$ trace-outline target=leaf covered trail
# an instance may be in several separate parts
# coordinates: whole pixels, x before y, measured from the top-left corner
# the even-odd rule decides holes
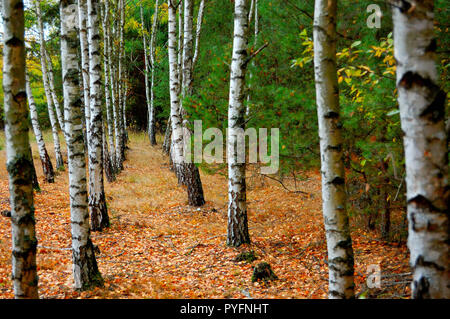
[[[105,183],[105,190],[112,227],[100,233],[92,233],[93,243],[98,246],[97,261],[105,282],[104,287],[81,293],[72,290],[72,281],[70,218],[67,172],[60,172],[53,185],[45,183],[34,143],[33,152],[42,191],[35,195],[38,247],[37,260],[40,298],[247,298],[327,298],[327,285],[326,246],[322,223],[320,185],[320,175],[318,171],[302,172],[302,181],[297,181],[298,190],[306,191],[313,196],[289,192],[276,182],[250,172],[248,178],[249,228],[252,244],[237,248],[227,247],[225,241],[227,218],[227,182],[224,174],[201,174],[207,204],[200,208],[188,207],[185,189],[177,185],[177,180],[159,146],[150,147],[145,134],[130,134],[130,143],[124,170],[113,183]],[[378,263],[387,282],[379,292],[385,297],[409,296],[409,291],[403,274],[409,272],[407,247],[403,244],[389,244],[378,241],[373,233],[368,234],[351,225],[355,256],[355,277],[357,292],[366,290],[367,266]],[[0,215],[0,298],[13,298],[11,275],[11,230],[10,219]],[[251,282],[253,266],[262,261],[270,263],[279,280],[267,284]],[[1,150],[0,158],[0,211],[9,210],[8,180],[5,165],[5,150]],[[251,263],[233,261],[240,252],[253,250],[258,258]],[[284,184],[294,190],[294,182],[286,180]]]

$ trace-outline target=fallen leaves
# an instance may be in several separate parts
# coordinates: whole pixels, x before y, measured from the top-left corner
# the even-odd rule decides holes
[[[326,258],[326,247],[321,210],[320,175],[318,171],[304,172],[305,180],[296,183],[299,188],[308,190],[313,196],[304,196],[286,191],[277,182],[263,179],[249,179],[248,204],[249,225],[252,244],[236,248],[227,247],[225,243],[227,216],[227,182],[221,174],[209,175],[201,173],[207,204],[199,209],[187,206],[185,190],[177,185],[176,177],[165,165],[168,161],[157,147],[150,147],[144,135],[130,134],[131,141],[125,169],[113,183],[105,185],[111,222],[111,227],[100,233],[92,233],[92,240],[98,247],[97,261],[105,283],[104,287],[81,293],[72,290],[71,251],[66,248],[71,246],[70,219],[67,172],[59,173],[54,184],[45,184],[38,166],[42,191],[36,194],[35,201],[37,223],[39,290],[41,298],[297,298],[327,298],[328,272]],[[409,271],[406,245],[388,245],[370,239],[374,236],[355,229],[352,233],[355,253],[355,277],[357,292],[365,289],[366,270],[369,264],[380,264],[383,274],[401,274]],[[9,218],[0,217],[0,286],[1,298],[13,298],[11,278],[11,239]],[[254,266],[263,261],[269,263],[280,280],[265,284],[251,281]],[[0,168],[0,210],[9,210],[7,174],[3,164]],[[250,262],[234,260],[243,251],[254,251],[257,259]],[[408,294],[403,286],[391,285],[386,293],[397,296]],[[4,159],[4,151],[0,151],[0,159]]]

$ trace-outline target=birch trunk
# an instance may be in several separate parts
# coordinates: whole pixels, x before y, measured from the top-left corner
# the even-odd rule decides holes
[[[252,13],[252,9],[254,9],[254,42],[253,47],[255,51],[257,48],[258,41],[259,27],[258,6],[258,0],[252,0],[251,4],[251,8],[248,21],[250,26],[253,14]],[[251,89],[251,80],[253,77],[253,73],[251,68],[249,71],[249,91],[247,95],[246,116],[248,117],[250,113],[251,93],[250,95]],[[254,61],[253,60],[251,64],[253,69],[255,65]]]
[[[104,32],[104,68],[105,90],[105,105],[107,117],[108,140],[109,148],[109,160],[112,170],[111,172],[113,181],[115,178],[115,173],[116,167],[115,160],[114,131],[111,100],[110,79],[110,53],[109,55],[111,42],[110,37],[109,5],[109,0],[105,0],[104,3],[103,28]]]
[[[91,229],[94,231],[100,231],[109,226],[109,221],[104,190],[103,165],[103,121],[101,105],[102,101],[101,61],[99,41],[100,37],[99,32],[99,0],[87,0],[88,18],[88,35],[89,57],[89,76],[90,82],[89,89],[90,111],[91,117],[90,121],[89,160],[89,210],[91,218]]]
[[[35,223],[33,197],[32,175],[33,167],[31,151],[28,136],[28,114],[25,84],[25,54],[24,31],[24,3],[20,0],[2,0],[3,29],[3,80],[6,146],[7,158],[7,169],[9,177],[9,184],[11,215],[12,241],[12,278],[15,298],[19,299],[26,298],[38,298],[38,280],[36,262],[36,254],[37,242],[35,230]]]
[[[83,113],[83,106],[80,97],[79,79],[78,50],[79,43],[78,34],[77,4],[75,0],[61,0],[60,5],[61,29],[61,54],[63,78],[65,126],[68,139],[67,143],[69,164],[69,188],[71,213],[73,270],[74,284],[75,289],[86,290],[93,286],[101,286],[103,281],[97,265],[92,242],[90,238],[89,217],[87,196],[85,150],[84,149],[81,114]]]
[[[116,173],[120,172],[123,168],[123,161],[121,149],[122,149],[122,138],[120,126],[120,108],[118,104],[117,97],[117,69],[115,61],[117,54],[116,55],[117,48],[110,44],[108,48],[109,52],[109,59],[108,59],[110,79],[111,89],[111,99],[113,111],[114,130],[115,148],[115,162],[116,166],[115,169]],[[113,30],[110,32],[115,36],[116,27],[113,23]]]
[[[53,104],[55,108],[56,114],[61,131],[64,133],[64,118],[62,113],[60,104],[56,94],[56,92],[54,84],[54,78],[53,65],[50,57],[45,47],[44,46],[45,52],[45,56],[47,64],[46,63],[47,66],[50,94],[51,95]]]
[[[182,95],[183,99],[192,95],[193,91],[193,0],[184,0],[184,28],[182,62],[183,66]],[[198,168],[198,167],[183,155],[184,161],[179,167],[179,175],[182,183],[187,186],[188,200],[189,205],[196,206],[201,206],[205,203],[203,190]],[[186,113],[181,102],[180,107],[180,111],[183,123],[183,130],[188,130],[186,117]],[[185,142],[190,143],[190,140]]]
[[[195,45],[195,49],[193,57],[192,68],[192,72],[194,72],[195,66],[197,62],[199,54],[199,45],[200,41],[201,31],[203,20],[204,10],[205,4],[205,0],[201,0],[199,7],[197,19],[196,30]]]
[[[128,144],[128,136],[127,125],[126,110],[128,90],[128,82],[126,81],[124,81],[123,90],[122,101],[122,105],[123,125],[123,139],[125,147],[124,148],[125,150],[128,149],[127,142]]]
[[[406,172],[408,229],[408,244],[413,277],[411,288],[413,298],[450,298],[449,216],[448,152],[445,122],[446,93],[438,87],[438,74],[435,62],[436,58],[436,41],[433,28],[434,22],[434,1],[396,1],[393,10],[394,34],[394,53],[397,63],[397,84],[401,123],[404,134],[404,141]]]
[[[87,143],[86,143],[89,154],[90,128],[90,90],[89,67],[89,57],[87,16],[87,7],[86,0],[78,0],[78,12],[79,34],[80,40],[81,62],[81,67],[83,94],[85,122]]]
[[[166,155],[170,155],[171,137],[171,122],[170,115],[167,121],[167,124],[165,132],[163,146],[162,145],[163,151]]]
[[[144,52],[144,66],[145,64],[144,76],[145,90],[147,106],[148,118],[147,132],[150,140],[151,145],[154,145],[151,139],[151,131],[154,131],[154,127],[152,126],[151,115],[150,90],[149,86],[148,73],[150,69],[148,61],[147,44],[146,36],[145,31],[145,24],[143,15],[143,11],[142,4],[140,4],[141,31],[142,32]]]
[[[345,174],[343,160],[341,128],[339,105],[339,97],[336,64],[336,20],[337,4],[336,0],[316,0],[314,14],[314,62],[320,145],[321,160],[323,215],[327,242],[329,277],[329,287],[328,292],[329,298],[354,298],[354,283],[353,279],[354,265],[352,243],[349,228],[349,221],[346,209]]]
[[[105,125],[103,123],[103,128],[102,132],[103,142],[102,144],[103,148],[103,155],[104,153],[103,159],[105,174],[107,179],[110,183],[114,181],[115,179],[113,166],[111,162],[111,158],[109,154],[107,142],[105,133],[106,129]]]
[[[38,147],[39,154],[45,179],[49,183],[54,183],[54,172],[52,164],[46,148],[41,129],[40,128],[35,102],[31,89],[27,74],[26,76],[26,90],[30,112],[31,121],[33,129],[36,139]]]
[[[227,152],[228,166],[228,193],[229,197],[228,212],[227,245],[237,247],[245,243],[250,243],[250,238],[248,230],[246,194],[245,167],[245,163],[238,163],[237,144],[238,136],[239,132],[245,128],[245,107],[243,102],[245,91],[245,81],[248,38],[248,24],[249,0],[235,0],[234,17],[234,33],[229,96]]]
[[[155,68],[156,64],[155,55],[155,44],[157,28],[158,18],[158,0],[155,0],[155,6],[154,17],[152,27],[150,45],[150,51],[151,73],[150,96],[150,104],[149,131],[149,135],[150,141],[152,145],[156,145],[156,138],[155,127],[156,119],[155,115],[154,96],[154,88]]]
[[[119,0],[119,5],[120,19],[118,27],[119,34],[118,61],[118,76],[117,81],[118,105],[119,125],[120,129],[121,139],[122,141],[120,151],[121,153],[122,163],[125,159],[125,151],[126,145],[125,134],[125,130],[123,118],[124,117],[123,106],[123,73],[124,41],[123,35],[124,33],[125,15],[125,11],[124,0]],[[120,165],[123,167],[123,164]]]
[[[180,0],[179,4],[178,5],[180,9],[178,11],[178,57],[177,55],[178,63],[178,68],[179,82],[180,87],[179,89],[181,93],[182,75],[183,77],[182,65],[183,45],[183,32],[184,25],[183,20],[183,10],[180,8],[184,8],[184,0]]]
[[[36,0],[35,5],[39,28],[40,48],[40,58],[42,71],[42,75],[44,87],[47,103],[50,123],[53,137],[55,154],[56,160],[56,166],[58,170],[64,170],[64,165],[59,138],[57,126],[58,125],[53,106],[48,77],[47,70],[47,65],[45,55],[45,47],[44,30],[42,20],[40,7],[40,3]]]
[[[176,19],[176,7],[173,0],[168,0],[168,44],[169,66],[169,80],[170,90],[171,116],[172,136],[172,147],[174,166],[176,174],[180,182],[179,173],[179,167],[184,163],[183,154],[183,138],[182,119],[180,111],[180,92],[181,86],[179,80],[179,64],[177,58],[177,33],[176,28],[177,24]]]

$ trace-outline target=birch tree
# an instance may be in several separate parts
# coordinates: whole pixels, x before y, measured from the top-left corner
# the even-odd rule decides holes
[[[205,0],[201,0],[198,11],[196,29],[194,52],[192,64],[193,72],[199,56],[199,48],[201,32],[203,20],[205,4]]]
[[[41,129],[39,124],[35,101],[32,93],[31,88],[28,77],[26,74],[26,91],[30,113],[31,121],[33,129],[36,139],[40,158],[45,179],[49,183],[54,183],[54,173],[53,166],[49,157],[43,137]]]
[[[48,69],[47,69],[50,93],[55,110],[59,125],[60,129],[64,134],[64,122],[63,113],[62,113],[60,104],[56,94],[56,91],[54,83],[54,78],[53,65],[49,54],[47,49],[44,47],[45,56],[46,62]]]
[[[254,42],[253,46],[255,50],[256,49],[258,42],[259,27],[258,6],[258,0],[252,0],[251,3],[251,7],[248,22],[250,26],[250,24],[252,20],[253,14],[254,12]],[[248,116],[250,112],[250,106],[251,98],[250,94],[251,90],[251,85],[249,85],[249,92],[247,95],[247,97],[246,116]],[[253,76],[253,72],[250,68],[249,77],[250,83]],[[254,62],[252,62],[252,67],[254,67]]]
[[[227,155],[228,165],[228,213],[227,244],[236,247],[246,243],[250,243],[250,238],[248,230],[246,192],[245,169],[245,163],[238,162],[237,146],[238,140],[238,136],[245,127],[245,107],[243,102],[245,91],[245,79],[247,63],[248,29],[249,0],[235,0],[234,15],[234,32],[231,69],[229,98],[228,119]]]
[[[150,93],[150,103],[149,126],[149,138],[152,145],[156,145],[155,122],[156,122],[154,100],[154,89],[155,69],[156,65],[155,52],[155,43],[157,30],[158,16],[158,0],[155,0],[155,8],[152,27],[151,33],[150,46],[150,55],[151,71],[150,69],[151,74]]]
[[[411,288],[413,298],[450,298],[449,216],[448,152],[445,122],[446,93],[438,87],[438,74],[435,62],[436,58],[436,41],[434,33],[434,0],[420,1],[394,1],[393,13],[394,31],[394,53],[397,63],[397,80],[398,98],[405,154],[407,197],[408,235],[408,244],[413,277]]]
[[[22,0],[2,0],[3,29],[3,83],[7,163],[6,163],[9,179],[10,204],[11,209],[12,247],[12,279],[15,298],[19,299],[26,298],[38,298],[38,281],[36,261],[36,254],[37,242],[35,228],[34,205],[32,179],[33,164],[28,135],[28,113],[25,83],[25,76],[24,5]]]
[[[327,242],[328,258],[329,280],[328,298],[354,298],[354,283],[353,279],[354,265],[352,243],[349,228],[349,221],[346,209],[345,176],[343,157],[340,115],[339,106],[339,97],[336,64],[336,22],[337,0],[316,0],[314,12],[314,29],[313,33],[314,45],[314,62],[316,93],[316,99],[318,116],[321,162],[323,215]]]
[[[73,272],[75,289],[86,290],[93,286],[101,286],[103,281],[97,265],[92,242],[90,238],[89,217],[86,178],[86,166],[82,127],[82,116],[83,108],[79,85],[78,44],[77,5],[76,0],[61,0],[60,5],[61,33],[61,58],[62,62],[64,102],[65,128],[68,137],[67,141],[69,168],[69,185],[71,216]]]
[[[184,160],[183,155],[183,138],[182,119],[180,111],[180,91],[181,87],[179,81],[179,65],[177,57],[177,33],[176,28],[177,24],[176,17],[176,6],[173,0],[168,0],[168,45],[169,67],[170,105],[171,103],[170,117],[170,121],[172,128],[172,148],[175,172],[180,182],[179,173]]]
[[[182,62],[182,69],[183,73],[181,91],[183,99],[192,95],[193,91],[193,38],[193,0],[184,0],[184,12],[183,16],[184,20],[184,26]],[[188,200],[189,204],[195,206],[201,206],[205,203],[203,189],[198,168],[190,159],[186,158],[187,154],[183,154],[184,162],[179,167],[179,176],[182,183],[187,186]],[[186,113],[181,102],[180,107],[180,111],[182,119],[182,125],[184,131],[188,130],[186,117]],[[183,141],[183,143],[190,143],[190,141]]]
[[[110,47],[111,43],[110,34],[110,25],[109,4],[109,0],[105,0],[104,3],[103,26],[104,38],[104,58],[103,62],[104,68],[104,77],[105,85],[104,83],[105,93],[105,105],[107,117],[108,140],[109,150],[109,161],[112,169],[111,174],[112,181],[115,179],[115,170],[116,166],[115,161],[116,157],[115,156],[114,133],[113,116],[113,112],[111,102],[110,77]]]
[[[81,58],[81,72],[82,76],[84,109],[85,119],[86,135],[88,143],[86,143],[88,149],[89,149],[90,133],[90,90],[89,67],[89,53],[87,23],[87,5],[86,0],[78,0],[78,15],[79,31]]]
[[[44,89],[46,97],[50,122],[54,144],[55,155],[56,159],[56,165],[57,169],[64,169],[64,165],[59,138],[57,126],[57,120],[55,115],[55,111],[53,107],[53,101],[50,90],[49,84],[49,80],[47,72],[47,65],[45,55],[45,44],[44,31],[42,19],[41,14],[40,3],[37,1],[35,1],[35,5],[38,23],[39,32],[40,48],[40,57]]]
[[[151,135],[152,135],[151,131],[154,131],[154,127],[152,126],[151,115],[152,109],[151,111],[150,92],[148,74],[150,69],[148,59],[146,32],[145,24],[143,12],[142,2],[140,6],[141,30],[143,39],[144,55],[144,76],[145,92],[147,105],[148,119],[147,131],[150,141],[151,145],[155,145],[154,144],[151,139]]]
[[[91,229],[95,231],[100,231],[104,228],[109,226],[109,221],[104,190],[103,163],[103,121],[101,105],[102,103],[101,89],[102,91],[101,70],[101,61],[99,41],[99,12],[100,8],[99,4],[99,0],[87,0],[88,18],[88,35],[89,57],[89,77],[90,83],[89,87],[90,113],[90,126],[89,130],[90,134],[89,145],[89,208],[91,219]]]

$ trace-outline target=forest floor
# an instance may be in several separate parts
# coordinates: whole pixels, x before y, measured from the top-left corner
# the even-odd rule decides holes
[[[248,172],[248,212],[249,228],[252,244],[236,248],[226,247],[227,201],[227,182],[223,173],[201,174],[207,204],[200,208],[188,207],[185,189],[178,185],[174,173],[169,170],[168,158],[162,154],[160,146],[150,147],[145,134],[130,134],[129,149],[123,171],[113,183],[104,182],[111,223],[111,227],[104,232],[92,232],[92,240],[99,248],[97,261],[105,283],[104,287],[84,292],[75,292],[72,287],[70,216],[67,172],[59,172],[54,184],[45,184],[35,142],[32,147],[41,189],[35,196],[38,246],[37,260],[40,298],[313,298],[327,298],[327,280],[326,247],[321,210],[320,177],[319,171],[298,172],[303,177],[296,184],[297,188],[310,194],[295,193],[284,189],[278,182]],[[405,244],[387,243],[378,240],[377,234],[362,231],[352,218],[352,233],[355,258],[355,278],[357,294],[367,297],[400,298],[409,296],[409,278],[408,251]],[[11,275],[11,230],[10,219],[0,215],[0,298],[13,298]],[[1,140],[0,164],[0,211],[9,210],[8,180],[5,165],[5,146]],[[279,279],[265,284],[251,281],[253,266],[262,261],[268,262]],[[379,265],[382,273],[382,285],[380,289],[367,290],[366,279],[368,265]],[[251,250],[255,252],[258,259],[250,263],[233,261],[239,253]],[[53,154],[50,134],[45,134],[49,153]],[[286,180],[285,185],[294,190],[294,182]]]

